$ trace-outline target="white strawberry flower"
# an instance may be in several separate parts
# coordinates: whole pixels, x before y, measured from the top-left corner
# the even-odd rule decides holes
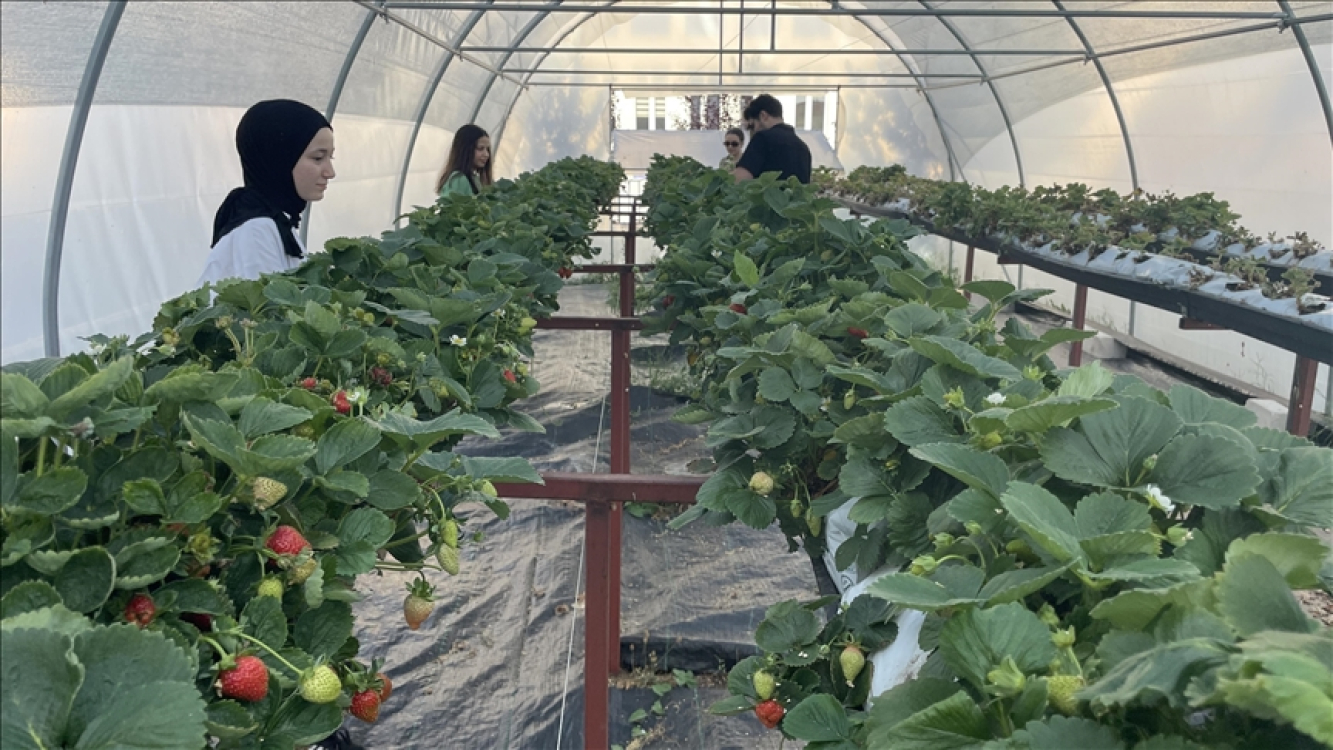
[[[462,347],[467,345],[467,338],[455,335],[451,335],[450,340],[450,344],[455,346]]]
[[[1145,487],[1145,492],[1150,500],[1151,504],[1169,514],[1175,509],[1175,504],[1169,497],[1164,494],[1159,486],[1155,484],[1150,484]]]
[[[985,399],[987,403],[993,406],[997,406],[1001,405],[1005,402],[1006,398],[1004,395],[998,392],[994,392],[989,395]]]
[[[368,393],[365,388],[356,387],[346,391],[348,401],[354,404],[363,404],[367,401]]]

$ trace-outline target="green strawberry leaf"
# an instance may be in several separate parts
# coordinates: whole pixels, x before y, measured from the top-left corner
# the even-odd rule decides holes
[[[1282,574],[1266,556],[1253,552],[1233,556],[1229,555],[1224,569],[1216,578],[1217,609],[1236,632],[1244,636],[1267,630],[1275,630],[1299,633],[1311,632],[1315,624],[1303,611],[1293,595]]]
[[[778,653],[789,651],[811,644],[818,635],[821,627],[819,620],[813,613],[794,600],[789,600],[769,607],[755,633],[755,643],[764,651]]]
[[[1076,397],[1091,398],[1101,395],[1113,386],[1115,374],[1102,367],[1099,362],[1094,361],[1079,368],[1069,375],[1061,384],[1057,392],[1058,397]]]
[[[1060,500],[1044,488],[1023,482],[1011,482],[999,500],[1015,522],[1032,538],[1034,543],[1059,562],[1085,560],[1085,554],[1078,542],[1078,532],[1074,517]]]
[[[911,446],[948,442],[964,442],[966,438],[956,426],[954,416],[946,412],[927,396],[915,396],[902,400],[884,412],[884,425],[886,430],[902,443]]]
[[[969,446],[947,443],[917,445],[909,451],[912,455],[935,466],[958,479],[972,488],[999,497],[1009,484],[1009,469],[1003,460],[996,455],[980,451]]]
[[[1333,452],[1326,448],[1310,447],[1294,447],[1282,450],[1275,473],[1260,489],[1260,496],[1265,508],[1294,523],[1326,527],[1333,516]]]
[[[828,694],[816,694],[806,698],[787,712],[783,721],[782,726],[785,732],[795,738],[809,742],[825,742],[850,739],[853,728],[845,710],[837,698]]]
[[[1014,738],[1029,750],[1070,750],[1074,748],[1081,750],[1125,750],[1125,743],[1118,738],[1114,728],[1088,719],[1052,716],[1044,720],[1027,722],[1024,728],[1014,733]]]
[[[1105,398],[1088,398],[1080,396],[1056,396],[1016,409],[1005,418],[1005,425],[1014,431],[1041,434],[1054,427],[1064,427],[1075,418],[1119,407],[1115,401]]]
[[[38,580],[30,580],[18,584],[8,591],[0,600],[0,619],[10,618],[28,612],[35,611],[62,603],[59,593],[47,582]]]
[[[39,477],[31,478],[21,485],[18,494],[17,509],[24,512],[45,515],[54,515],[60,513],[77,504],[87,487],[88,477],[82,470],[71,465],[49,470]]]
[[[914,350],[936,362],[978,377],[1015,381],[1022,379],[1022,373],[1011,364],[1003,360],[984,354],[978,349],[958,339],[929,335],[909,341]]]
[[[297,621],[293,633],[294,644],[315,658],[334,656],[352,634],[354,621],[350,605],[343,602],[327,601],[317,608],[306,611]]]
[[[75,636],[74,653],[85,671],[83,683],[74,701],[66,730],[70,736],[80,736],[100,717],[104,715],[119,694],[155,683],[175,683],[174,689],[195,693],[191,690],[196,670],[190,658],[183,649],[161,633],[146,631],[128,623],[107,627],[98,627]]]
[[[879,743],[870,746],[890,748],[897,750],[956,750],[979,747],[993,736],[984,715],[973,699],[964,692],[958,692],[915,713],[891,727],[881,729],[873,735]]]
[[[1081,417],[1078,430],[1057,428],[1050,431],[1041,445],[1041,453],[1045,465],[1058,476],[1067,480],[1107,487],[1135,486],[1146,458],[1159,452],[1182,427],[1181,419],[1167,408],[1145,399],[1134,397],[1115,397],[1121,407]]]
[[[1196,388],[1185,384],[1175,384],[1168,392],[1170,406],[1186,424],[1218,423],[1239,429],[1249,428],[1255,425],[1257,418],[1255,414],[1242,406],[1211,396]]]
[[[110,595],[117,580],[117,563],[106,550],[100,547],[87,547],[74,553],[56,575],[53,584],[67,607],[76,612],[91,612],[104,604]]]
[[[1090,495],[1080,500],[1075,510],[1074,517],[1077,534],[1080,539],[1089,539],[1100,536],[1125,532],[1146,531],[1151,527],[1152,521],[1147,504],[1139,501],[1128,499],[1116,493],[1104,492]]]
[[[84,669],[73,656],[71,636],[61,633],[32,628],[7,629],[0,640],[0,662],[3,666],[3,681],[0,686],[0,744],[7,748],[62,748],[66,724],[77,692],[83,682]]]
[[[1299,534],[1267,533],[1254,535],[1233,541],[1226,551],[1226,559],[1231,560],[1247,554],[1256,554],[1267,558],[1284,577],[1292,589],[1310,589],[1319,587],[1318,575],[1321,567],[1330,554],[1329,548],[1319,538]]]
[[[1011,657],[1022,671],[1029,673],[1042,671],[1056,655],[1048,627],[1021,603],[1013,602],[982,610],[969,609],[955,615],[945,624],[940,637],[940,652],[950,669],[982,690],[987,683],[987,673],[996,668],[1007,657]]]
[[[1163,448],[1149,481],[1158,484],[1162,492],[1177,504],[1197,505],[1214,510],[1238,506],[1241,499],[1250,496],[1262,481],[1245,448],[1227,439],[1209,436],[1179,435]]]
[[[321,474],[328,474],[334,469],[344,466],[356,460],[377,446],[381,439],[380,431],[372,424],[364,419],[346,419],[336,423],[319,437],[315,457],[316,470]]]
[[[1194,677],[1225,662],[1227,652],[1221,645],[1211,641],[1195,640],[1168,643],[1127,658],[1105,673],[1102,677],[1079,693],[1080,698],[1088,700],[1096,708],[1107,708],[1151,703],[1164,698],[1171,707],[1182,708],[1188,704],[1184,691]]]
[[[288,429],[309,420],[314,414],[310,411],[294,406],[277,403],[264,397],[255,397],[240,411],[239,428],[245,439],[252,439],[262,435]]]

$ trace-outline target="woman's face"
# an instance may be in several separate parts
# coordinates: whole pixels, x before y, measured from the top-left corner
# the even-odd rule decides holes
[[[474,151],[474,168],[478,170],[482,169],[488,164],[491,157],[491,142],[489,136],[482,136],[477,142]]]
[[[741,155],[742,145],[740,137],[734,134],[728,134],[724,136],[724,145],[729,156],[734,157],[738,157]]]
[[[317,132],[298,161],[292,172],[296,192],[304,201],[313,202],[321,200],[324,196],[328,181],[337,176],[332,164],[334,148],[333,130],[325,127]]]

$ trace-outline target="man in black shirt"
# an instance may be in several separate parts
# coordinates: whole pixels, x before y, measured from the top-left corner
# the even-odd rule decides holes
[[[744,111],[743,117],[752,133],[751,140],[733,172],[736,181],[750,180],[766,172],[779,172],[781,181],[794,176],[802,183],[809,184],[811,172],[811,155],[809,149],[796,133],[793,127],[783,121],[781,103],[771,95],[765,94],[754,98]]]

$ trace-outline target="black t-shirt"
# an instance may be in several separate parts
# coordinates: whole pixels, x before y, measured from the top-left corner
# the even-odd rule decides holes
[[[752,176],[757,177],[767,172],[779,171],[781,180],[794,176],[802,183],[809,184],[811,174],[811,152],[789,124],[782,123],[754,134],[744,153],[736,166],[747,170]]]

